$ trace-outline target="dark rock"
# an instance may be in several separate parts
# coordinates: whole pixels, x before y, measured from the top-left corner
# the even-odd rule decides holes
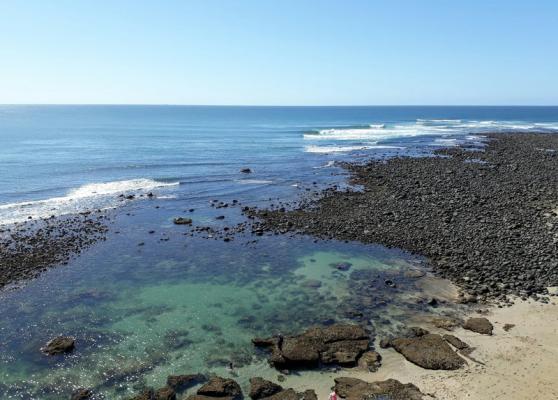
[[[60,336],[51,340],[43,347],[41,349],[42,352],[48,355],[56,355],[60,354],[69,353],[73,351],[75,347],[75,339],[71,337]]]
[[[511,329],[515,327],[515,324],[511,324],[507,323],[503,326],[503,330],[507,332],[511,330]]]
[[[191,225],[193,221],[190,218],[178,217],[173,220],[173,222],[174,224],[179,225]]]
[[[265,380],[260,377],[255,377],[250,379],[250,391],[249,395],[253,400],[257,400],[271,396],[283,390],[281,386],[269,381]]]
[[[371,372],[376,372],[381,365],[382,358],[380,354],[374,351],[367,351],[359,358],[358,363],[359,368],[367,370]]]
[[[253,171],[249,168],[241,168],[240,171],[242,173],[248,174],[252,172]]]
[[[153,388],[147,388],[142,391],[142,392],[130,399],[131,400],[156,400],[155,397],[155,392]]]
[[[201,387],[197,392],[198,395],[212,397],[224,397],[238,399],[242,398],[242,392],[240,387],[236,381],[216,376],[210,378],[208,382]]]
[[[290,389],[283,390],[268,397],[264,399],[267,400],[302,400],[303,396],[303,395],[298,393],[293,389],[288,388]]]
[[[347,271],[351,269],[352,264],[347,262],[342,262],[334,265],[337,270],[343,271]]]
[[[400,353],[409,361],[423,368],[436,370],[440,369],[445,370],[452,370],[460,368],[465,364],[465,360],[455,353],[451,347],[444,341],[440,335],[434,334],[425,335],[413,338],[398,338],[391,340],[391,344],[394,349]]]
[[[167,381],[167,386],[178,392],[184,391],[190,387],[202,382],[205,381],[205,377],[200,374],[189,374],[185,375],[172,375],[168,376]]]
[[[463,328],[480,334],[491,335],[493,330],[493,326],[487,318],[481,317],[469,318],[464,324]]]
[[[456,327],[461,325],[459,321],[455,319],[447,317],[434,317],[431,321],[432,325],[433,325],[438,328],[447,330],[448,331],[453,331]]]
[[[70,398],[72,400],[88,400],[93,399],[93,392],[89,389],[84,388],[80,388],[73,392]]]
[[[167,386],[166,386],[155,391],[155,400],[176,400],[176,392],[171,388]]]
[[[369,336],[361,326],[336,324],[330,326],[310,329],[300,335],[281,338],[253,339],[254,344],[261,347],[267,347],[271,349],[270,364],[279,369],[288,368],[317,367],[320,363],[327,364],[337,364],[345,366],[355,366],[358,359],[369,347]]]
[[[317,395],[314,390],[305,390],[307,391],[303,392],[302,399],[303,400],[318,400]]]
[[[395,379],[390,379],[383,381],[367,382],[354,378],[339,377],[341,378],[335,378],[335,385],[334,390],[339,396],[348,400],[369,400],[373,399],[400,400],[423,400],[423,395],[415,385],[411,384],[403,384]]]
[[[470,346],[457,337],[453,335],[445,334],[444,336],[443,334],[443,339],[459,350],[464,350],[469,348]]]

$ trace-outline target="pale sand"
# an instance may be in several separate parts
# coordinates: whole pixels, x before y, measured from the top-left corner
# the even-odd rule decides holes
[[[484,366],[468,359],[468,366],[458,371],[434,371],[422,369],[407,361],[392,349],[378,349],[383,358],[383,364],[377,372],[371,373],[355,369],[349,369],[336,373],[304,373],[299,376],[290,375],[281,385],[299,390],[310,389],[316,390],[319,399],[326,399],[335,377],[350,376],[369,381],[383,380],[393,378],[405,383],[414,383],[422,392],[432,395],[424,397],[448,400],[475,399],[538,400],[558,399],[558,305],[519,301],[511,307],[499,309],[493,307],[486,316],[495,327],[493,336],[485,336],[458,328],[452,333],[477,349],[472,352],[471,357],[485,364]],[[449,333],[423,323],[422,326],[432,332]],[[503,330],[504,324],[516,324],[509,332]],[[554,297],[551,303],[557,303]]]

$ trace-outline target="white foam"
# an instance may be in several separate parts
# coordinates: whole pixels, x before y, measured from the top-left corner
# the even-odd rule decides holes
[[[241,180],[236,180],[237,183],[242,184],[252,184],[256,185],[260,184],[261,185],[267,184],[271,184],[274,182],[270,180],[246,179],[243,179]]]
[[[530,131],[543,130],[558,131],[558,122],[534,123],[515,121],[475,120],[447,119],[419,119],[414,122],[390,125],[384,124],[372,124],[367,127],[357,127],[322,129],[312,133],[303,134],[304,140],[313,141],[378,141],[401,138],[430,135],[445,136],[451,135],[478,134],[494,131]]]
[[[103,209],[115,207],[122,202],[117,194],[129,193],[140,194],[157,188],[161,188],[179,185],[179,182],[162,182],[149,179],[135,179],[129,180],[87,184],[71,190],[64,196],[32,201],[12,203],[0,205],[0,225],[13,223],[27,220],[29,216],[36,218],[41,218],[48,217],[52,215],[62,215],[81,212],[96,209]]]
[[[305,152],[312,153],[338,153],[356,151],[360,150],[383,149],[403,149],[404,147],[399,146],[377,145],[363,145],[359,146],[306,146]]]

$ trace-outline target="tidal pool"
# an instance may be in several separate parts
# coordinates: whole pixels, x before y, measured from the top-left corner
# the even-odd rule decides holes
[[[278,374],[265,363],[265,356],[253,347],[251,339],[257,336],[298,333],[312,325],[352,321],[366,326],[372,333],[389,331],[402,326],[409,317],[425,311],[419,282],[423,269],[421,260],[399,251],[381,247],[331,241],[315,242],[312,238],[271,235],[259,237],[256,243],[250,235],[226,242],[187,235],[187,228],[178,227],[169,222],[177,209],[161,210],[156,217],[144,207],[113,219],[109,240],[96,245],[68,265],[50,270],[21,289],[2,293],[2,313],[0,317],[0,397],[17,399],[66,399],[77,387],[87,387],[109,399],[126,399],[146,386],[162,387],[170,374],[213,373],[234,377],[246,390],[249,377],[257,375],[275,379]],[[46,357],[38,350],[48,339],[61,334],[76,337],[76,349],[71,355]],[[232,362],[234,371],[227,369]]]

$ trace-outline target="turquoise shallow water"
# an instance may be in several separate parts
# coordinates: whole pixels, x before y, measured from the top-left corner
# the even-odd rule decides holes
[[[110,398],[126,398],[146,385],[163,386],[169,374],[198,372],[228,374],[227,365],[234,363],[238,381],[245,385],[253,374],[276,376],[249,341],[256,336],[297,333],[314,324],[351,321],[366,325],[373,332],[391,330],[403,325],[407,317],[425,311],[415,301],[420,292],[417,280],[405,277],[404,272],[411,268],[421,268],[420,260],[395,250],[349,243],[318,242],[303,237],[263,236],[254,244],[251,237],[238,237],[231,243],[182,235],[185,229],[168,223],[172,209],[159,208],[155,214],[136,205],[131,206],[130,215],[123,213],[113,218],[109,240],[97,245],[66,266],[51,270],[20,290],[4,293],[1,299],[3,306],[0,329],[0,342],[4,350],[0,357],[0,388],[3,398],[54,399],[64,397],[77,387],[90,387]],[[76,337],[77,349],[72,355],[48,358],[37,350],[49,339],[59,333]],[[340,271],[332,266],[342,262],[351,263],[350,271]],[[390,288],[383,283],[387,279],[397,282],[397,288]],[[170,200],[156,200],[149,205],[164,204]],[[145,235],[156,226],[156,234]],[[139,239],[146,244],[138,247]],[[354,317],[361,312],[365,317]]]
[[[297,333],[315,324],[349,321],[365,325],[373,334],[392,331],[428,310],[418,301],[424,296],[422,279],[408,276],[409,269],[423,268],[419,259],[399,251],[353,243],[325,242],[302,237],[240,235],[230,242],[187,235],[188,228],[171,223],[176,216],[192,217],[194,224],[221,228],[245,221],[238,206],[219,209],[209,206],[213,200],[263,206],[282,200],[296,200],[327,184],[344,184],[345,174],[334,162],[427,153],[434,148],[464,142],[479,143],[484,132],[496,130],[557,131],[558,107],[539,107],[134,107],[114,106],[82,107],[0,106],[0,226],[29,218],[105,208],[110,216],[108,241],[100,242],[64,266],[50,270],[20,289],[0,292],[0,397],[8,399],[66,399],[75,387],[90,387],[108,399],[124,399],[146,386],[163,386],[168,374],[217,373],[232,376],[227,364],[234,363],[235,377],[245,389],[249,378],[255,375],[276,378],[277,372],[270,369],[249,341],[256,336]],[[71,355],[49,358],[38,352],[41,345],[58,334],[75,336],[77,348]],[[342,272],[331,266],[341,262],[350,262],[350,271]],[[121,193],[137,195],[134,201],[122,201]],[[436,312],[450,312],[454,308],[440,305]],[[240,174],[241,167],[252,168],[252,174]],[[153,191],[155,200],[138,196]],[[388,279],[397,283],[395,289],[385,284]]]

